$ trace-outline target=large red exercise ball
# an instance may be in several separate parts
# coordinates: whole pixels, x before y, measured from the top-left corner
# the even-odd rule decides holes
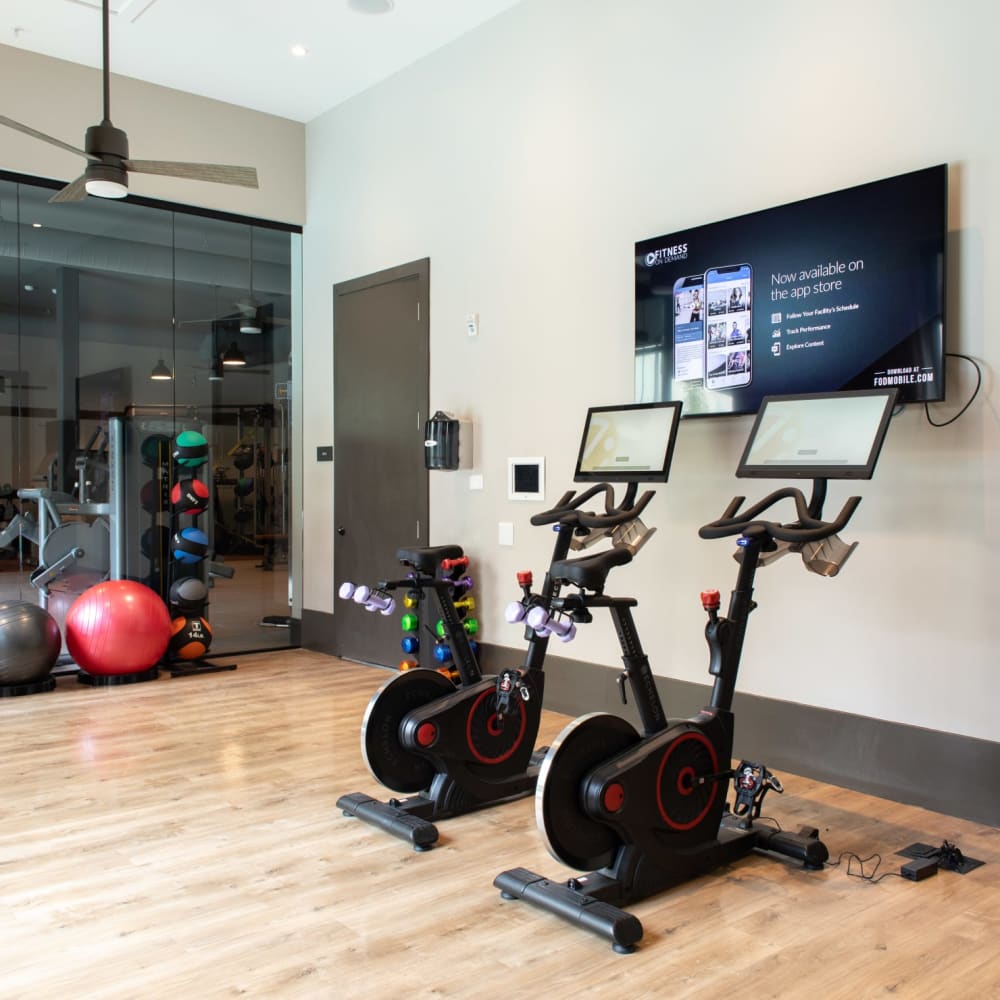
[[[196,515],[203,513],[207,509],[209,502],[209,490],[207,485],[198,479],[188,478],[177,481],[171,491],[171,502],[176,513]]]
[[[14,600],[0,603],[0,685],[11,686],[34,683],[48,676],[61,651],[62,639],[58,624],[46,610],[32,603]]]
[[[208,459],[208,446],[205,437],[197,431],[183,431],[176,437],[172,454],[175,461],[182,467],[193,468],[200,466]]]
[[[171,621],[166,605],[155,591],[143,584],[127,580],[102,582],[88,589],[74,601],[66,615],[65,635],[67,650],[81,669],[92,675],[118,675],[142,672],[152,667],[163,657],[171,637]]]

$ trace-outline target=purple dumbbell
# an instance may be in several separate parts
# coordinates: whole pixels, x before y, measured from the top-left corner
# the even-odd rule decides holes
[[[338,593],[340,598],[347,600],[352,598],[356,589],[356,585],[346,580],[340,587]]]
[[[575,638],[576,632],[576,625],[572,620],[564,619],[550,619],[546,627],[548,631],[555,635],[564,643],[571,641]]]
[[[506,621],[511,624],[519,623],[524,620],[526,614],[526,610],[524,606],[521,602],[511,602],[506,606],[504,614]]]
[[[364,605],[365,609],[372,612],[377,611],[384,615],[389,615],[393,613],[396,605],[393,597],[381,591],[375,591],[369,597]]]
[[[527,614],[527,623],[539,636],[544,637],[549,634],[555,634],[562,642],[570,642],[576,635],[576,625],[571,620],[551,617],[543,607],[537,605]]]
[[[527,612],[526,619],[527,625],[536,631],[546,628],[549,623],[550,617],[546,609],[540,605],[536,605]]]

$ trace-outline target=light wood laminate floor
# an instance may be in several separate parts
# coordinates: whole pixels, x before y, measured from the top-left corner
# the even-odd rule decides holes
[[[1000,831],[784,774],[786,795],[769,797],[766,810],[791,828],[808,821],[818,826],[832,852],[882,853],[885,870],[899,871],[895,851],[915,841],[951,841],[987,865],[965,876],[944,872],[918,884],[891,877],[875,885],[848,877],[842,867],[811,874],[758,855],[633,907],[646,931],[638,952],[616,956],[606,942],[520,902],[501,900],[491,881],[501,869],[520,865],[559,879],[571,874],[549,857],[536,831],[531,798],[442,823],[440,846],[424,855],[335,809],[338,795],[357,790],[387,797],[364,768],[358,734],[365,705],[389,673],[301,650],[240,657],[238,671],[107,689],[91,689],[65,677],[50,694],[0,700],[0,755],[5,771],[0,842],[0,901],[3,916],[0,998],[219,998],[604,997],[977,998],[1000,998]],[[552,741],[568,719],[546,712],[541,736]]]

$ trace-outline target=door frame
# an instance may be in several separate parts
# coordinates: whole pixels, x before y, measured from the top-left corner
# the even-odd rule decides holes
[[[336,445],[338,400],[336,391],[338,346],[337,339],[337,302],[341,297],[401,280],[413,279],[417,281],[419,310],[416,322],[417,335],[424,347],[422,354],[423,366],[415,375],[423,387],[420,409],[420,420],[429,418],[430,394],[430,327],[429,323],[430,269],[430,258],[425,257],[355,278],[335,283],[332,290],[333,300],[333,383],[334,390],[333,411],[333,436]],[[406,504],[421,525],[421,542],[426,546],[429,532],[429,475],[425,468],[422,483],[416,495],[408,494]],[[333,571],[336,577],[337,522],[336,497],[339,476],[349,474],[348,470],[342,470],[334,447],[333,520]],[[333,608],[332,637],[334,650],[339,655],[342,648],[342,632],[337,621],[344,622],[344,628],[351,628],[350,623],[338,618],[337,608]],[[392,568],[377,569],[373,567],[373,572],[388,574]],[[387,482],[387,492],[394,487]]]

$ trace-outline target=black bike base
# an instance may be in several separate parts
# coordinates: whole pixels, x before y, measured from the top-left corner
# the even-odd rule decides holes
[[[438,830],[432,821],[446,819],[517,800],[534,793],[539,769],[548,747],[533,751],[527,771],[497,785],[497,795],[484,799],[473,799],[447,775],[440,773],[436,775],[429,790],[403,799],[390,799],[387,803],[363,793],[351,793],[340,797],[336,803],[346,816],[354,816],[408,842],[418,851],[425,851],[433,847],[438,838]]]
[[[807,869],[820,870],[829,855],[815,828],[803,827],[797,834],[761,826],[744,829],[734,817],[727,815],[720,826],[717,838],[689,849],[674,852],[663,860],[663,867],[622,847],[614,866],[558,883],[523,868],[512,869],[499,874],[493,882],[505,899],[521,899],[610,940],[616,953],[633,952],[643,933],[641,922],[619,906],[639,901],[747,856],[755,850],[795,858]],[[624,877],[618,872],[630,872],[632,877]]]
[[[633,915],[573,886],[583,880],[571,880],[567,883],[555,883],[522,867],[500,873],[493,882],[505,899],[523,899],[580,927],[610,939],[615,951],[624,954],[632,953],[643,935],[642,923]]]
[[[156,680],[159,675],[159,668],[155,666],[146,670],[131,673],[99,675],[91,674],[81,669],[77,675],[78,682],[89,686],[118,686]]]
[[[0,686],[0,697],[14,697],[52,691],[56,686],[56,679],[50,676],[37,681],[6,685]]]
[[[435,825],[415,814],[425,804],[429,813],[432,806],[431,801],[419,796],[393,803],[382,802],[363,793],[352,793],[340,797],[337,801],[337,807],[341,809],[345,816],[354,816],[386,832],[409,842],[415,851],[425,851],[431,849],[438,839],[438,831]]]

